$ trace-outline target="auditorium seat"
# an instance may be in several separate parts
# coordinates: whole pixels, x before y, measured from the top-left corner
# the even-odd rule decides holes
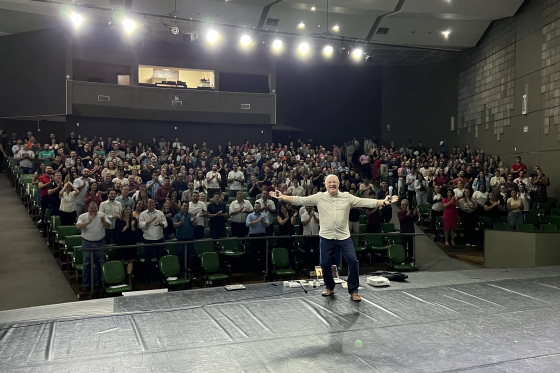
[[[389,268],[398,271],[410,271],[415,270],[413,266],[405,263],[406,261],[405,248],[401,245],[393,244],[388,247],[388,262]]]
[[[516,227],[517,231],[528,232],[534,232],[534,226],[531,224],[518,224]]]
[[[231,267],[228,265],[221,266],[218,254],[214,252],[206,252],[201,255],[201,267],[205,270],[205,274],[204,278],[207,285],[210,280],[212,283],[220,281],[226,281],[229,285],[230,281],[229,280],[231,276]]]
[[[102,264],[102,287],[106,295],[122,294],[120,293],[125,292],[132,291],[132,287],[130,285],[124,284],[126,277],[124,265],[121,261],[110,261]],[[118,286],[123,285],[125,286]]]
[[[189,278],[181,277],[180,269],[180,265],[178,257],[174,255],[167,255],[160,258],[159,264],[159,268],[162,276],[162,284],[165,286],[175,286],[183,288],[187,285],[191,285],[191,281]],[[176,279],[169,279],[173,277],[176,277]]]
[[[271,260],[273,267],[273,273],[278,281],[279,276],[287,276],[289,281],[292,275],[297,278],[297,274],[296,271],[290,268],[289,253],[288,248],[278,247],[272,250]]]
[[[543,232],[558,232],[558,225],[552,224],[544,224],[540,226],[540,231]]]

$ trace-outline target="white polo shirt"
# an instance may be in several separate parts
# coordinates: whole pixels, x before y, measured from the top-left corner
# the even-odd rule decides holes
[[[100,241],[105,238],[105,228],[101,222],[101,219],[104,219],[106,223],[110,222],[107,218],[105,214],[101,212],[97,212],[96,216],[95,216],[93,221],[87,226],[81,230],[81,235],[84,240],[95,242]],[[90,212],[81,214],[78,218],[77,223],[87,223],[90,218]]]
[[[197,216],[200,212],[204,212],[207,211],[206,204],[203,202],[199,200],[195,205],[193,202],[189,202],[189,212],[195,216],[199,225],[204,226],[204,219],[206,219],[202,216]]]
[[[121,203],[117,201],[111,202],[110,200],[106,200],[99,205],[99,212],[101,212],[105,214],[111,223],[111,228],[109,229],[114,229],[115,227],[115,223],[117,219],[113,217],[114,214],[118,214],[120,215],[122,211],[122,205]]]
[[[310,222],[306,225],[303,226],[303,235],[319,235],[320,225],[313,217]],[[310,215],[307,211],[305,209],[301,216],[301,221],[306,221],[309,219]],[[314,216],[318,217],[319,219],[319,213],[315,211]]]
[[[253,206],[251,204],[248,200],[243,200],[242,204],[240,203],[236,200],[230,204],[229,211],[231,222],[240,223],[246,223],[246,220],[248,215],[248,211],[249,211],[253,210]],[[233,212],[238,211],[241,207],[242,205],[243,207],[244,211],[240,213],[235,215],[232,215]]]

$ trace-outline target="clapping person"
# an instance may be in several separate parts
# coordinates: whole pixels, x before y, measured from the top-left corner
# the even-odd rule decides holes
[[[144,284],[147,285],[151,284],[151,260],[155,250],[158,261],[165,252],[164,247],[160,245],[156,246],[149,246],[151,245],[164,242],[163,228],[167,227],[167,222],[165,216],[160,210],[156,210],[156,204],[154,199],[148,199],[148,209],[144,211],[140,214],[139,227],[143,232],[144,244],[149,245],[144,248],[145,252],[143,273],[144,277]]]
[[[60,199],[61,200],[59,212],[60,212],[61,225],[63,226],[74,225],[76,221],[77,217],[76,204],[76,197],[79,193],[79,191],[71,182],[67,182],[59,193]]]
[[[459,216],[461,216],[462,221],[465,231],[465,240],[467,246],[475,245],[477,237],[476,236],[475,225],[478,219],[477,209],[478,205],[471,197],[471,193],[470,189],[465,189],[462,197],[458,199]]]
[[[183,202],[181,206],[181,211],[173,217],[173,227],[176,229],[177,241],[189,241],[194,239],[195,232],[195,228],[199,224],[195,216],[189,212],[189,202]],[[184,271],[184,265],[185,253],[187,256],[187,267],[190,269],[194,268],[192,264],[195,257],[195,251],[193,242],[186,244],[181,244],[179,248],[179,258],[181,270]]]
[[[435,226],[438,216],[443,216],[443,214],[445,209],[442,203],[443,197],[441,194],[441,189],[439,185],[435,185],[432,193],[428,197],[428,202],[431,206],[431,228],[432,232],[435,232]]]
[[[122,246],[135,245],[138,241],[138,220],[134,217],[132,209],[130,205],[126,205],[123,209],[120,217],[115,223],[115,228],[117,235],[116,246]],[[136,259],[137,251],[136,246],[131,248],[121,249],[117,250],[117,257],[126,264],[126,271],[128,278],[128,282],[130,286],[133,286],[133,277],[132,272],[135,257]]]
[[[236,196],[236,200],[231,203],[229,207],[229,214],[231,222],[232,237],[243,237],[247,236],[248,232],[248,228],[246,226],[246,219],[249,213],[253,212],[253,208],[250,202],[244,199],[243,192],[241,191],[237,191]]]
[[[454,239],[455,237],[455,233],[457,228],[458,214],[456,202],[457,202],[457,198],[454,194],[453,190],[448,189],[446,198],[443,199],[442,203],[444,207],[443,218],[444,223],[443,227],[445,239],[445,245],[449,245],[449,235],[451,235],[451,244],[455,245]]]

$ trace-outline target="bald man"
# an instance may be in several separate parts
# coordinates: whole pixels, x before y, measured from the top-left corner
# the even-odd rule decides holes
[[[334,292],[335,283],[332,274],[331,268],[334,257],[334,251],[339,248],[348,264],[349,271],[348,276],[348,290],[352,300],[357,302],[361,301],[358,291],[359,283],[359,265],[356,257],[355,250],[348,227],[350,209],[356,207],[373,208],[377,206],[386,206],[397,201],[398,197],[393,195],[392,200],[388,195],[384,200],[368,199],[362,199],[345,192],[339,192],[340,183],[337,176],[332,174],[327,176],[325,180],[326,192],[320,192],[314,195],[306,197],[285,196],[279,190],[270,194],[279,200],[291,203],[294,205],[317,206],[321,220],[319,233],[320,237],[321,264],[326,288],[323,292],[322,296],[331,296]]]

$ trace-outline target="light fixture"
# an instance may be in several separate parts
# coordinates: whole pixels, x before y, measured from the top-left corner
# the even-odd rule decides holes
[[[373,56],[368,54],[365,57],[366,62],[373,62]]]
[[[334,25],[336,26],[333,26],[332,30],[333,28],[333,32],[334,31],[338,32],[340,28],[339,25]]]
[[[449,36],[451,32],[450,30],[445,30],[447,31],[443,31],[442,33],[446,38],[449,37]]]
[[[251,42],[251,37],[249,35],[245,34],[243,35],[242,35],[240,39],[240,43],[244,46],[248,46]]]
[[[304,22],[300,22],[298,26],[298,28],[302,29],[305,28],[305,23]]]
[[[314,5],[311,7],[311,11],[316,11],[316,7]]]
[[[304,42],[303,42],[299,44],[298,48],[299,52],[304,54],[308,52],[310,47],[308,43]]]
[[[180,30],[178,26],[177,25],[173,25],[175,26],[171,27],[171,30],[170,30],[173,35],[178,35],[180,32]]]
[[[359,48],[361,47],[356,47],[352,52],[353,57],[358,58],[362,57],[363,53],[363,49]]]
[[[83,22],[83,18],[80,14],[74,13],[73,12],[70,16],[70,18],[72,22],[75,27],[79,27],[82,23]]]
[[[207,34],[207,40],[212,43],[218,40],[219,35],[217,31],[213,30],[209,30]]]
[[[129,33],[133,31],[136,27],[136,22],[133,20],[126,18],[128,19],[124,19],[122,23],[124,28],[125,32]]]
[[[330,45],[326,45],[323,49],[323,53],[327,55],[332,55],[332,54],[334,50],[334,48]]]
[[[283,44],[282,40],[278,39],[275,39],[272,44],[272,47],[277,50],[281,48],[282,48]]]

